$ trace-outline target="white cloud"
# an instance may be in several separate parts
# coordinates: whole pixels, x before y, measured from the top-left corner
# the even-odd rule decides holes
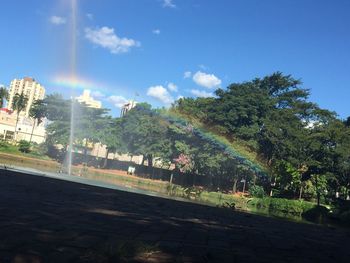
[[[216,87],[220,85],[222,81],[213,74],[207,74],[200,71],[197,71],[193,76],[193,80],[197,85],[208,88],[212,88]]]
[[[91,94],[93,97],[98,98],[104,98],[105,96],[105,94],[104,94],[99,91],[92,91]]]
[[[121,108],[124,104],[128,102],[128,100],[122,96],[119,96],[113,95],[109,97],[108,98],[107,100],[113,104],[115,106],[119,108]]]
[[[86,16],[89,20],[93,20],[94,18],[93,14],[89,13],[87,13]]]
[[[176,6],[173,2],[173,0],[163,0],[163,7],[174,8],[176,8]]]
[[[213,93],[199,90],[195,89],[193,89],[192,88],[191,93],[194,95],[198,97],[202,97],[205,98],[209,97],[213,97],[214,95]]]
[[[185,97],[181,95],[179,95],[178,97],[177,95],[177,100],[182,99]]]
[[[164,103],[165,104],[171,104],[174,100],[173,98],[167,90],[167,89],[162,86],[163,85],[159,85],[157,86],[153,86],[149,87],[148,92],[147,90],[147,95],[152,97]]]
[[[185,73],[184,71],[184,78],[186,79],[187,78],[191,78],[192,74],[190,71],[186,71]]]
[[[141,46],[139,42],[132,39],[125,38],[121,38],[115,34],[114,29],[112,28],[106,27],[102,27],[94,29],[90,28],[85,28],[85,37],[91,42],[97,45],[107,49],[113,54],[117,54],[124,53],[128,52],[132,47],[136,47]]]
[[[175,83],[169,82],[171,83],[168,83],[167,87],[169,91],[176,92],[178,91],[178,89],[177,85],[173,84]]]
[[[156,29],[152,30],[152,33],[158,35],[161,33],[160,29]]]
[[[51,16],[49,20],[52,24],[57,25],[67,24],[65,23],[67,22],[66,18],[58,16],[53,15],[55,16]]]

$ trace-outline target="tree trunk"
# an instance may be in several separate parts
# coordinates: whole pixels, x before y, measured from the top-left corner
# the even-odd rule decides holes
[[[34,123],[33,124],[30,138],[29,143],[31,143],[33,134],[34,133],[34,129],[36,125],[36,119],[34,119]]]
[[[302,198],[303,185],[301,183],[299,194],[299,200],[303,199]]]
[[[276,182],[276,178],[274,178],[274,182],[272,183],[271,184],[270,192],[269,196],[272,197],[273,195],[273,186],[275,186]]]
[[[243,195],[245,193],[246,183],[246,179],[244,179],[243,190]]]
[[[146,160],[145,155],[143,155],[141,165],[142,165],[144,166],[145,158]]]
[[[148,165],[149,167],[153,167],[153,156],[152,155],[148,155],[147,157],[148,161]]]
[[[87,166],[87,151],[88,141],[89,140],[85,139],[84,152],[84,162]]]
[[[147,155],[148,166],[147,167],[148,173],[150,177],[150,179],[153,179],[153,158],[152,154],[148,154],[150,155]]]
[[[17,129],[19,118],[19,112],[17,113],[16,122],[14,136],[14,140],[18,139],[17,138]]]
[[[237,191],[237,185],[238,179],[236,179],[234,180],[233,189],[233,190],[234,195]]]
[[[318,175],[315,175],[316,185],[317,200],[317,206],[320,206],[320,193],[318,185]]]
[[[108,161],[109,149],[107,149],[107,150],[104,162],[103,167],[104,168],[106,168]]]

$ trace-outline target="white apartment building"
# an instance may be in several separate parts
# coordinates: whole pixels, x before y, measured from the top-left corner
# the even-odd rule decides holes
[[[13,100],[16,94],[22,94],[22,93],[27,96],[28,100],[26,108],[24,112],[24,116],[27,117],[29,116],[29,112],[32,105],[35,100],[39,100],[44,99],[45,93],[45,89],[40,83],[36,82],[34,78],[28,77],[26,77],[22,79],[15,79],[11,82],[9,92],[9,97],[7,107],[8,109],[13,110]]]
[[[121,117],[122,117],[129,111],[136,106],[137,102],[133,100],[130,101],[124,104],[121,108]]]
[[[102,107],[102,103],[101,102],[94,99],[90,94],[90,90],[84,90],[82,95],[76,98],[76,100],[80,103],[84,103],[89,107],[94,108],[98,108],[98,109]]]

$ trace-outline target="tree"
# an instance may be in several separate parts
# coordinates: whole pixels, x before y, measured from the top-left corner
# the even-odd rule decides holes
[[[21,112],[25,109],[27,105],[28,99],[24,94],[23,92],[20,94],[16,93],[13,99],[12,107],[15,112],[16,110],[16,119],[15,130],[15,134],[17,134],[17,127],[19,119],[19,116]]]
[[[75,142],[81,142],[84,149],[84,162],[87,163],[87,153],[89,144],[93,144],[100,141],[101,134],[101,130],[106,129],[106,125],[108,125],[106,115],[109,110],[102,108],[96,108],[88,107],[85,103],[82,104],[76,101],[73,102],[74,112],[73,120],[74,128],[74,138]]]
[[[39,126],[39,125],[43,120],[43,119],[46,115],[46,111],[47,109],[45,105],[43,100],[35,100],[29,112],[29,116],[33,119],[33,125],[29,142],[31,142],[35,126]]]
[[[150,105],[146,103],[139,103],[136,107],[129,111],[122,119],[122,139],[125,144],[126,148],[131,155],[143,155],[145,160],[147,159],[149,168],[153,166],[153,160],[155,156],[160,158],[169,156],[170,147],[170,143],[167,137],[166,138],[169,123],[159,115],[156,111],[152,109]]]
[[[44,106],[46,110],[45,117],[50,121],[46,129],[47,133],[47,143],[52,146],[59,144],[66,146],[68,145],[69,141],[70,127],[70,123],[71,101],[65,99],[59,94],[51,94],[46,97],[43,101]]]
[[[345,126],[350,127],[350,116],[345,120],[344,121]]]
[[[107,166],[108,158],[109,153],[113,151],[113,152],[118,151],[118,153],[126,153],[127,151],[122,140],[122,126],[121,128],[122,119],[120,118],[113,118],[109,116],[107,116],[104,120],[104,124],[102,129],[100,129],[100,142],[105,145],[107,149],[105,159],[103,166],[104,168]]]
[[[4,100],[7,100],[8,96],[8,89],[7,91],[6,87],[0,87],[0,108],[3,108],[4,104]]]

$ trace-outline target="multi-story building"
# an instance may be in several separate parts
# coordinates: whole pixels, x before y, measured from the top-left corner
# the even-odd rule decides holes
[[[44,99],[45,93],[45,89],[40,83],[36,82],[36,80],[30,77],[26,77],[22,79],[15,79],[11,82],[9,92],[9,97],[7,107],[8,109],[13,110],[13,100],[16,94],[21,94],[23,93],[28,99],[27,105],[25,110],[24,113],[25,117],[29,117],[29,112],[32,105],[35,100],[39,100]]]
[[[122,117],[129,111],[136,106],[137,102],[136,104],[136,101],[132,100],[122,106],[121,109],[121,117]]]
[[[11,141],[13,140],[18,141],[23,140],[35,142],[39,144],[44,142],[46,138],[46,128],[45,130],[46,121],[42,122],[40,125],[36,125],[33,120],[24,116],[20,116],[17,126],[16,133],[15,131],[17,115],[10,110],[6,109],[0,109],[0,139]],[[34,129],[32,128],[35,124]]]
[[[84,90],[82,95],[76,98],[76,99],[79,103],[83,103],[87,105],[89,107],[94,108],[98,108],[98,109],[102,107],[102,103],[101,102],[94,99],[90,94],[90,90]]]

